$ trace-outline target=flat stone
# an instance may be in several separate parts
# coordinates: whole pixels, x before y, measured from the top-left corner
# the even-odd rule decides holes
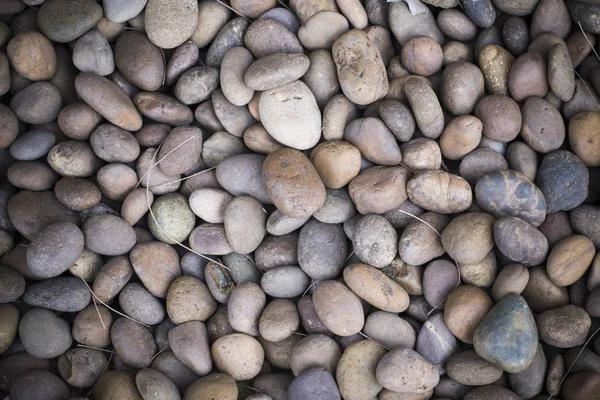
[[[530,366],[535,357],[538,344],[538,334],[536,324],[532,313],[522,296],[515,294],[509,294],[495,305],[480,324],[474,335],[474,348],[479,356],[503,368],[506,372],[513,373],[522,372]]]

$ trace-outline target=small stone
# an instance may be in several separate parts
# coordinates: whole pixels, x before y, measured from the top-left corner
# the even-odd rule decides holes
[[[536,356],[530,366],[522,372],[509,374],[508,378],[513,391],[525,399],[530,399],[541,393],[544,388],[546,374],[548,363],[541,344],[537,348]]]
[[[526,370],[534,360],[538,344],[538,333],[534,318],[525,300],[518,294],[509,294],[497,303],[486,316],[477,329],[474,336],[474,348],[479,356],[503,368],[506,372],[517,373]]]
[[[600,4],[589,1],[581,0],[579,1],[570,1],[566,2],[567,7],[572,20],[578,22],[580,22],[584,30],[593,34],[600,34],[600,22],[597,16],[600,14]]]
[[[474,23],[480,27],[485,28],[492,26],[496,18],[496,12],[493,5],[491,0],[463,0],[463,6],[467,15]]]
[[[78,95],[93,109],[112,123],[117,126],[128,131],[138,131],[142,126],[142,119],[140,115],[128,95],[114,83],[107,79],[93,74],[85,73],[80,73],[75,80],[75,87]]]

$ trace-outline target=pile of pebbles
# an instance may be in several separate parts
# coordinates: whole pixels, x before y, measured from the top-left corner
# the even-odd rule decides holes
[[[600,48],[600,0],[288,0],[1,0],[0,17],[0,399],[21,400],[425,400],[600,399],[600,288]]]

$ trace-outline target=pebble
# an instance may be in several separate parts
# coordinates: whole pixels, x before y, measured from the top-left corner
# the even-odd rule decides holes
[[[446,365],[447,373],[450,378],[459,384],[473,386],[482,386],[492,384],[502,378],[503,372],[502,368],[484,359],[478,355],[474,349],[467,349],[451,356]]]
[[[154,202],[151,208],[152,212],[148,219],[148,225],[151,232],[157,239],[169,244],[173,244],[185,241],[193,230],[195,225],[195,216],[190,207],[187,198],[180,194],[172,193],[157,198]]]
[[[568,211],[573,209],[583,203],[588,195],[589,175],[589,171],[578,157],[572,153],[564,150],[558,150],[547,155],[543,158],[538,171],[536,179],[536,184],[545,196],[547,204],[547,213],[553,213],[559,211]]]
[[[299,150],[305,150],[313,147],[319,142],[321,127],[321,115],[314,96],[308,87],[302,81],[295,81],[286,85],[262,92],[259,102],[259,111],[264,127],[274,139],[286,146]]]
[[[298,243],[298,264],[307,275],[316,280],[330,279],[339,275],[343,267],[347,257],[348,251],[347,239],[341,227],[336,224],[329,224],[314,220],[310,220],[301,228]]]
[[[56,137],[51,131],[45,130],[32,130],[18,136],[18,138],[14,141],[10,147],[10,152],[11,156],[20,161],[30,161],[38,159],[47,154],[54,145],[56,141]]]
[[[153,43],[159,47],[166,49],[174,48],[182,44],[191,37],[195,30],[198,23],[198,2],[193,0],[148,0],[145,10],[145,26],[148,37]]]
[[[544,391],[546,374],[548,365],[542,346],[538,345],[536,355],[530,366],[522,372],[509,374],[508,377],[509,382],[513,391],[524,398],[532,398]]]
[[[16,116],[22,121],[31,124],[43,124],[48,123],[56,119],[62,107],[63,103],[61,94],[57,87],[50,83],[45,81],[33,83],[22,90],[12,97],[10,102],[10,106]]]
[[[164,243],[155,241],[137,245],[131,252],[130,257],[133,269],[150,292],[155,296],[161,298],[165,297],[170,284],[181,274],[179,258],[174,249]]]
[[[494,225],[494,238],[496,245],[502,253],[512,261],[523,264],[525,266],[533,266],[541,264],[546,258],[549,249],[548,242],[544,235],[532,225],[521,219],[516,217],[504,217],[497,220]],[[518,240],[517,237],[527,237],[529,240]]]
[[[543,312],[537,316],[536,321],[538,327],[540,340],[553,346],[560,348],[568,348],[582,345],[586,339],[591,326],[591,318],[584,309],[572,304],[549,310]]]
[[[445,325],[443,313],[437,313],[430,317],[423,325],[417,336],[416,347],[417,352],[433,365],[443,364],[455,353],[459,350],[459,343],[454,336]],[[370,321],[368,317],[367,324]]]
[[[29,305],[49,309],[60,312],[78,312],[85,308],[91,301],[91,296],[87,286],[81,279],[73,277],[60,277],[51,279],[29,286],[23,296],[23,301]]]
[[[380,361],[377,366],[376,373],[377,379],[386,389],[397,392],[417,394],[422,394],[434,388],[439,381],[439,377],[438,373],[432,365],[415,351],[411,349],[401,348],[395,348],[386,354]]]
[[[74,1],[66,0],[50,0],[45,2],[39,10],[37,20],[38,25],[41,31],[51,40],[62,43],[66,43],[75,40],[92,28],[101,20],[103,12],[102,7],[92,0],[78,0]]]
[[[272,19],[265,18],[254,21],[248,28],[244,37],[244,45],[251,53],[257,59],[270,54],[279,53],[302,53],[303,49],[297,37],[282,24]]]
[[[105,15],[107,19],[114,23],[123,23],[139,15],[147,4],[148,0],[108,0],[103,2],[104,15]]]
[[[81,36],[77,41],[73,50],[73,62],[79,71],[95,74],[101,76],[106,76],[112,74],[115,68],[115,64],[112,50],[108,42],[104,36],[100,31],[93,29]]]
[[[35,274],[40,277],[49,278],[60,275],[72,266],[79,257],[84,248],[84,236],[79,228],[74,224],[67,222],[57,222],[40,231],[31,244],[27,249],[27,264],[29,269]]]
[[[329,372],[317,367],[315,367],[306,371],[295,378],[291,383],[288,389],[288,396],[289,400],[299,400],[318,397],[324,400],[340,400],[341,398],[339,391],[333,376]]]
[[[325,202],[326,194],[325,188],[317,172],[306,156],[297,150],[289,149],[282,149],[268,155],[264,162],[262,173],[265,187],[270,198],[277,208],[288,216],[295,218],[308,217],[322,207]]]
[[[485,175],[477,181],[475,192],[478,203],[482,208],[498,218],[509,216],[517,217],[537,227],[546,219],[546,200],[541,190],[521,173],[513,170],[505,170],[490,173]]]
[[[142,126],[142,121],[141,117],[130,98],[115,84],[109,80],[89,73],[80,73],[75,80],[75,87],[79,96],[93,109],[113,124],[127,131],[138,131]]]
[[[19,337],[26,351],[33,356],[38,358],[47,359],[57,357],[69,349],[72,343],[72,339],[70,325],[64,320],[58,317],[50,310],[39,308],[34,308],[23,315],[19,324]]]
[[[127,222],[116,216],[108,214],[102,214],[87,219],[83,225],[83,233],[85,238],[86,248],[99,254],[113,256],[124,254],[130,251],[135,244],[136,240],[135,233],[133,229]]]

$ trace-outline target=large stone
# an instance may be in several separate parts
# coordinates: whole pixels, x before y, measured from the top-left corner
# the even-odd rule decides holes
[[[536,324],[532,313],[522,296],[515,294],[509,294],[496,304],[480,324],[474,335],[474,348],[479,356],[503,368],[506,372],[513,373],[522,372],[530,366],[535,357],[538,344],[538,334]]]
[[[479,179],[475,188],[477,203],[486,211],[498,218],[509,216],[518,217],[537,227],[545,220],[546,214],[546,201],[544,196],[540,189],[536,186],[520,172],[509,170],[490,172]]]

